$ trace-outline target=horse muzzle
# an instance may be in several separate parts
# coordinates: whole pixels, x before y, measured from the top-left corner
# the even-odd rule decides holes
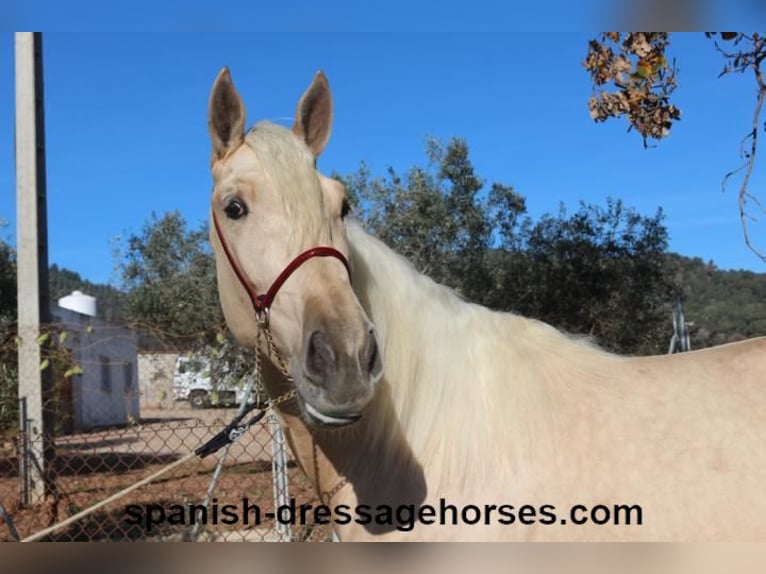
[[[361,339],[358,352],[339,351],[344,340],[341,329],[320,329],[311,330],[305,338],[302,375],[296,387],[304,412],[312,423],[330,426],[344,426],[357,422],[372,399],[376,385],[382,374],[382,363],[374,330],[370,327]]]

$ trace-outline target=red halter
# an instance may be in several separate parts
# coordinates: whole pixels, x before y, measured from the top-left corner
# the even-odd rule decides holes
[[[269,315],[269,310],[280,288],[295,270],[308,260],[314,257],[334,257],[342,261],[351,279],[351,272],[350,265],[346,257],[339,251],[333,247],[323,246],[311,248],[301,253],[293,259],[277,277],[265,294],[260,295],[241,270],[222,233],[214,211],[212,211],[212,217],[217,236],[227,258],[238,279],[248,294],[254,310],[256,319],[261,324],[268,325]]]

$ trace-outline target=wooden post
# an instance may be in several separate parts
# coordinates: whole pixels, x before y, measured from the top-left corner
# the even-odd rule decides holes
[[[29,459],[22,468],[28,469],[23,477],[31,505],[42,503],[49,488],[47,476],[52,455],[52,417],[45,403],[52,385],[51,368],[40,370],[44,355],[38,343],[41,326],[50,322],[48,283],[47,226],[42,57],[42,33],[15,33],[15,105],[17,213],[17,272],[19,355],[19,398],[25,400],[28,422],[27,452]]]

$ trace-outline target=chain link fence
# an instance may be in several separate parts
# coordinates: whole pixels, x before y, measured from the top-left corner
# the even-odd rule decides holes
[[[167,474],[46,538],[57,541],[180,541],[194,539],[202,541],[255,541],[328,540],[331,533],[313,525],[287,527],[274,521],[273,514],[279,504],[315,503],[313,491],[291,459],[287,448],[283,472],[275,473],[274,452],[280,433],[276,419],[270,416],[254,426],[229,448],[207,508],[202,507],[217,463],[224,450],[201,460],[195,457]],[[234,409],[207,409],[200,411],[180,406],[174,409],[149,412],[136,424],[52,437],[54,456],[49,462],[47,494],[42,504],[28,504],[23,479],[23,466],[35,463],[24,459],[24,432],[5,439],[0,448],[0,501],[6,514],[0,538],[12,541],[12,525],[22,539],[111,496],[192,451],[220,431],[234,416]]]
[[[7,412],[0,427],[0,540],[23,539],[104,500],[196,450],[230,423],[238,410],[231,404],[201,407],[172,396],[173,356],[142,357],[135,350],[135,342],[124,337],[119,344],[133,348],[131,361],[104,344],[117,345],[115,336],[97,325],[84,336],[70,335],[72,351],[82,372],[71,373],[57,387],[52,402],[57,422],[48,436],[48,454],[44,463],[45,498],[35,498],[29,483],[38,464],[28,447],[31,423],[25,419],[25,409],[12,390],[3,395],[3,409]],[[273,518],[280,505],[316,504],[315,495],[292,458],[276,418],[270,413],[230,446],[202,459],[193,457],[166,474],[44,538],[56,541],[188,541],[326,541],[332,534],[326,526],[281,524]],[[103,416],[109,411],[112,422],[105,425]],[[84,344],[93,358],[83,355]],[[223,457],[219,476],[215,469]]]

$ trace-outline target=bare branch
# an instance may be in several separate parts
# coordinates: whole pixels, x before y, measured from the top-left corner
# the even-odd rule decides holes
[[[766,262],[766,253],[755,245],[750,235],[749,222],[757,222],[758,218],[750,214],[748,208],[753,205],[761,212],[766,215],[766,211],[756,196],[750,192],[749,187],[752,174],[755,169],[760,117],[766,93],[766,85],[760,65],[766,57],[766,40],[757,33],[750,35],[738,34],[733,44],[737,45],[743,41],[751,43],[747,51],[731,52],[725,50],[715,41],[715,47],[729,62],[721,75],[732,72],[737,72],[741,73],[749,69],[753,70],[758,88],[758,93],[753,115],[751,130],[742,140],[740,153],[745,159],[745,163],[738,168],[726,174],[722,182],[722,187],[725,191],[727,183],[732,176],[740,172],[745,171],[738,193],[738,202],[741,224],[745,243],[750,250],[763,261]],[[745,149],[745,144],[749,141],[749,149]]]
[[[642,135],[644,147],[648,147],[647,138],[661,140],[669,134],[673,124],[680,119],[680,110],[670,103],[670,96],[677,86],[675,61],[670,65],[666,56],[670,34],[659,32],[607,32],[590,41],[587,57],[583,65],[590,73],[595,91],[588,102],[591,117],[596,123],[625,116],[629,123],[628,131],[635,129]],[[751,69],[755,74],[758,91],[751,129],[740,142],[740,153],[744,163],[725,175],[721,184],[724,192],[733,176],[744,173],[738,193],[738,202],[745,243],[754,254],[766,263],[766,252],[757,248],[751,238],[749,226],[758,220],[753,211],[760,216],[766,215],[766,210],[749,187],[755,166],[760,116],[766,94],[766,85],[760,66],[766,58],[766,37],[760,33],[708,32],[706,36],[713,40],[715,48],[725,61],[720,77],[733,73],[744,73]]]

